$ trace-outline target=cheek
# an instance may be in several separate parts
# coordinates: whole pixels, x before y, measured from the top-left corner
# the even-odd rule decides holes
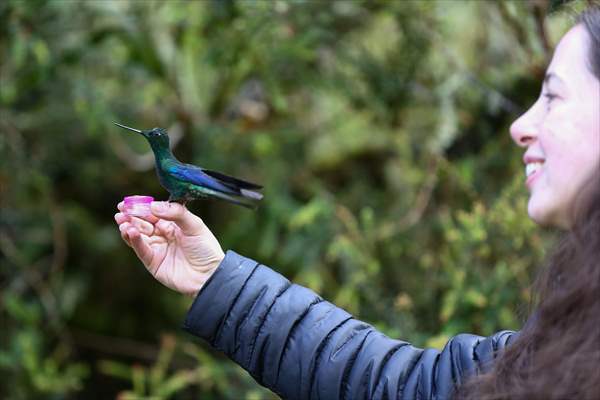
[[[544,151],[547,157],[547,173],[538,193],[537,200],[530,206],[535,206],[531,211],[543,212],[552,216],[553,220],[567,221],[567,210],[592,174],[600,165],[600,128],[593,123],[597,118],[580,112],[578,119],[566,115],[556,119],[554,124],[546,132],[544,143]]]
[[[581,113],[579,118],[574,118],[572,130],[572,138],[568,139],[574,152],[573,163],[579,170],[583,174],[588,173],[597,168],[600,160],[600,113],[597,109],[591,110],[589,108],[587,113]]]
[[[553,165],[554,173],[560,175],[583,174],[596,166],[600,157],[600,113],[596,110],[591,110],[590,104],[583,105],[578,103],[563,107],[556,112],[548,122],[548,127],[544,149],[549,160]]]

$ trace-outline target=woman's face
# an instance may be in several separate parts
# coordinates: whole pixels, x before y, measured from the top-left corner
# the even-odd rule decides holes
[[[528,207],[528,214],[535,222],[543,226],[551,226],[567,229],[572,225],[569,207],[583,188],[585,183],[600,166],[600,82],[592,73],[588,64],[588,52],[589,38],[586,29],[580,25],[576,25],[560,40],[546,74],[540,97],[532,107],[512,124],[510,131],[513,140],[520,146],[526,148],[524,156],[526,184],[530,192]]]

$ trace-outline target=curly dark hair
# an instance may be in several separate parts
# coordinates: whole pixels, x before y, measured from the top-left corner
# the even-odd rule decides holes
[[[559,241],[533,285],[534,295],[531,314],[516,340],[503,352],[498,354],[489,372],[474,376],[459,388],[454,398],[464,400],[517,399],[600,399],[600,170],[596,172],[585,186],[572,206],[573,226]],[[576,21],[585,27],[590,39],[587,64],[600,83],[600,4],[591,5]]]

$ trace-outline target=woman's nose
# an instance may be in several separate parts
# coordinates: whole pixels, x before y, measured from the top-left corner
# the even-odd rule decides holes
[[[533,117],[534,112],[534,106],[525,113],[526,114],[521,115],[518,119],[514,121],[510,127],[510,133],[513,140],[518,146],[525,147],[529,145],[533,141],[537,138],[538,132],[538,125]]]

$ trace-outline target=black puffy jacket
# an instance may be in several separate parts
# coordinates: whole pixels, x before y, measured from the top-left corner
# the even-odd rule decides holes
[[[501,331],[488,338],[467,334],[460,334],[451,339],[442,351],[417,348],[406,342],[389,338],[368,324],[355,319],[345,311],[324,300],[309,289],[293,284],[271,269],[229,250],[220,266],[197,296],[185,320],[184,327],[188,332],[205,339],[217,349],[222,351],[245,369],[259,382],[285,399],[448,399],[456,385],[460,385],[468,375],[481,372],[488,368],[496,350],[503,348],[516,338],[516,332]]]

